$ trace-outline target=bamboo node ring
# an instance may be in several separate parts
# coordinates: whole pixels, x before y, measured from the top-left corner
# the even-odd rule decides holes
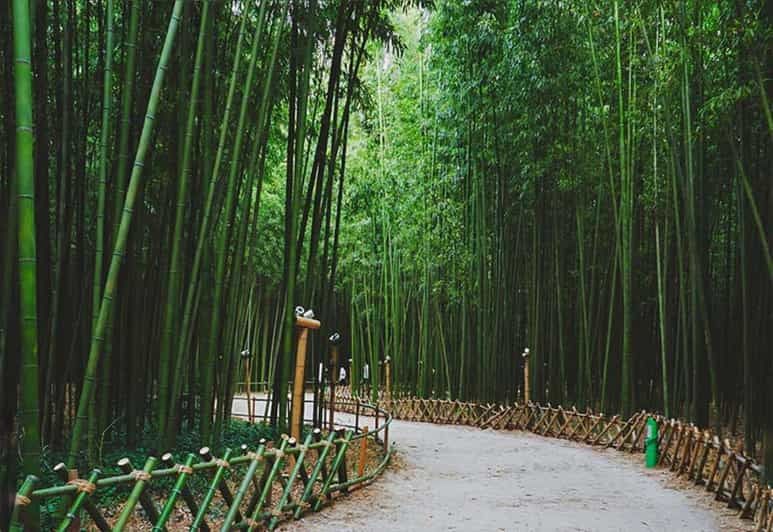
[[[138,481],[150,481],[152,477],[151,474],[142,470],[135,470],[131,472],[131,477]]]
[[[15,505],[18,506],[26,506],[30,504],[32,500],[28,497],[20,494],[17,494],[15,498]]]
[[[77,491],[81,493],[86,493],[90,495],[94,493],[96,489],[96,485],[93,483],[85,479],[74,479],[67,482],[67,485],[71,485],[76,487]]]

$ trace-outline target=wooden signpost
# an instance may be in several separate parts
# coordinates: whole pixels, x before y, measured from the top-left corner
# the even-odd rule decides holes
[[[297,344],[295,372],[293,387],[291,422],[291,436],[299,440],[301,435],[301,430],[303,421],[304,401],[304,382],[305,364],[309,329],[319,329],[321,324],[318,320],[313,319],[313,311],[307,311],[304,313],[300,308],[301,312],[296,313],[296,327],[298,330],[298,340]]]

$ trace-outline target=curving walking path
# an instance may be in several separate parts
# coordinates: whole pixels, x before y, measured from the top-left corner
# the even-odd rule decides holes
[[[397,461],[375,482],[320,512],[285,525],[283,530],[346,531],[500,531],[715,531],[721,528],[713,513],[682,492],[668,486],[660,473],[645,470],[628,455],[611,450],[599,450],[571,442],[540,437],[529,433],[482,430],[475,428],[394,421],[389,436],[397,445]]]

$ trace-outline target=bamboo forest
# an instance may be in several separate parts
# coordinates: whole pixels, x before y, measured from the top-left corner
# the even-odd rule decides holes
[[[675,421],[696,429],[692,450],[668,456],[669,436],[660,451],[679,473],[688,454],[701,455],[697,433],[708,429],[717,443],[717,499],[729,473],[728,499],[750,512],[763,531],[773,522],[773,351],[773,1],[742,0],[0,0],[0,530],[138,530],[135,504],[159,530],[170,530],[177,492],[191,507],[192,530],[206,530],[206,506],[224,504],[221,518],[207,513],[210,528],[274,528],[284,511],[316,508],[364,475],[365,443],[347,476],[348,431],[333,432],[334,403],[344,391],[359,435],[362,405],[400,420],[397,399],[504,409],[539,404],[574,426],[566,411],[596,413],[630,425],[632,453],[649,417],[664,431]],[[260,437],[277,442],[262,478],[255,453],[243,482],[226,464],[232,450],[257,448]],[[163,483],[143,460],[170,452],[177,461],[178,487],[168,499],[143,485]],[[201,467],[219,467],[197,518],[189,492],[202,493],[183,457],[203,446]],[[123,469],[133,474],[128,508],[116,521],[96,509],[127,499],[105,488]],[[350,529],[444,530],[420,525],[363,521]],[[299,443],[285,473],[279,469],[290,430]],[[328,429],[331,435],[311,463],[315,427]],[[381,442],[388,462],[391,441],[366,429],[361,441]],[[392,427],[398,450],[408,460],[415,449],[400,445],[402,420]],[[79,497],[44,497],[71,485]],[[306,484],[304,498],[291,489],[296,476]],[[544,522],[534,530],[576,530]],[[530,529],[491,523],[478,529]],[[759,466],[759,485],[744,480]],[[13,517],[26,505],[24,527]],[[582,530],[608,529],[578,522]]]

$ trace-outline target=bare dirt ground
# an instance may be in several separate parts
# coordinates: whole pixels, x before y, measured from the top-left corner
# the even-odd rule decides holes
[[[412,423],[395,421],[389,435],[397,445],[397,461],[374,483],[318,513],[285,525],[282,530],[347,531],[373,530],[384,531],[440,531],[451,530],[500,531],[705,531],[728,530],[721,515],[714,512],[698,491],[684,491],[663,472],[647,471],[629,455],[611,450],[602,451],[578,444],[519,432],[482,431],[476,428]]]

